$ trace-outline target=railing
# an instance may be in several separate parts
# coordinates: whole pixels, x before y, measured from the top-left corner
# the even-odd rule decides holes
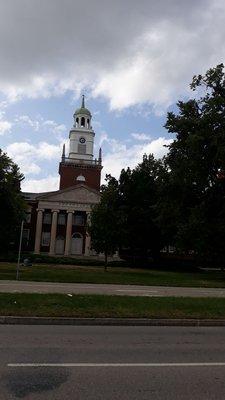
[[[101,160],[99,159],[89,160],[79,159],[63,157],[62,158],[61,162],[64,163],[78,164],[83,165],[101,165]]]

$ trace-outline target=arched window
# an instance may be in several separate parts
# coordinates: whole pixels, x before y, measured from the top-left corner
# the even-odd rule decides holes
[[[73,234],[72,237],[73,238],[83,238],[82,234],[78,232],[77,232]]]
[[[77,116],[76,121],[76,127],[80,126],[79,125],[79,118]]]
[[[81,255],[83,252],[83,236],[79,233],[77,232],[72,235],[71,244],[71,255]]]
[[[85,127],[85,119],[83,116],[81,119],[81,127]]]
[[[83,175],[79,175],[76,179],[76,180],[81,182],[85,182],[85,177]]]
[[[87,126],[88,130],[90,126],[90,121],[91,120],[87,119]]]

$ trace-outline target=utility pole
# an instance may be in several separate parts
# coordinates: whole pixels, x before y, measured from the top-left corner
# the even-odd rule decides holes
[[[16,274],[16,280],[19,280],[19,269],[20,263],[21,249],[22,241],[23,231],[24,221],[23,219],[21,223],[20,238],[19,246],[18,255],[17,269]]]

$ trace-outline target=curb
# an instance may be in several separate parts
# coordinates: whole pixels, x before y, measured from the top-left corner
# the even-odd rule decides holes
[[[13,325],[59,325],[88,326],[181,326],[196,326],[201,327],[225,326],[225,320],[214,319],[154,319],[114,318],[62,318],[40,317],[27,317],[5,316],[0,316],[0,325],[6,324]]]

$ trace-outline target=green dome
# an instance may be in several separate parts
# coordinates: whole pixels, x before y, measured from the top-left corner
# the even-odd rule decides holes
[[[91,115],[90,111],[86,108],[84,107],[82,107],[80,108],[75,111],[75,115],[82,114],[91,116]]]
[[[74,115],[76,115],[81,114],[91,116],[91,114],[89,110],[85,107],[84,96],[83,94],[82,97],[82,103],[80,108],[75,111]]]

